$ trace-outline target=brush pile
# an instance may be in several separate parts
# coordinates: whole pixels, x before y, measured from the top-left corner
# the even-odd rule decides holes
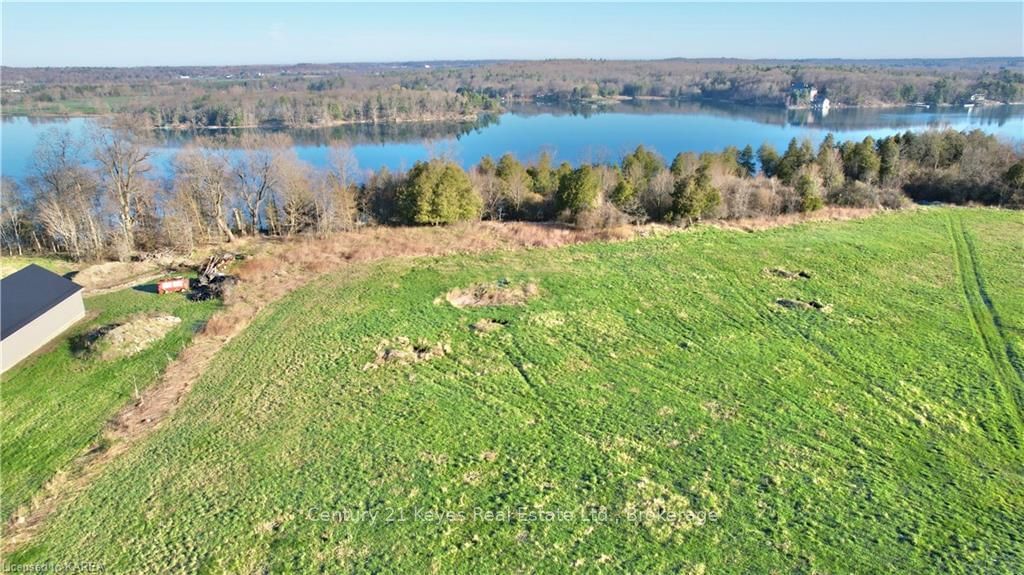
[[[230,275],[223,273],[222,268],[237,259],[236,255],[228,253],[223,253],[210,256],[198,269],[199,276],[191,282],[189,298],[194,301],[203,301],[211,299],[223,299],[238,282],[237,276]]]

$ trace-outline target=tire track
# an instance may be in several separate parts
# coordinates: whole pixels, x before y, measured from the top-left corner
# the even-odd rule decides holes
[[[994,306],[985,286],[984,276],[981,272],[974,239],[964,227],[963,232],[969,256],[973,265],[973,272],[978,283],[979,293],[990,313],[994,324],[1004,346],[1005,353],[1010,364],[1016,373],[1019,380],[1024,384],[1024,360],[1016,352],[1011,344],[1002,320]],[[1018,406],[1021,410],[1021,415],[1024,416],[1024,395],[1017,395]],[[1024,389],[1017,387],[1019,391],[1024,391]]]
[[[985,289],[983,279],[972,241],[959,214],[955,217],[951,214],[948,219],[948,227],[953,244],[955,258],[962,286],[974,329],[984,345],[992,365],[999,393],[1006,408],[1015,434],[1014,444],[1020,449],[1024,436],[1022,429],[1022,419],[1024,412],[1024,374],[1013,361],[1013,350],[1003,332],[999,317]]]

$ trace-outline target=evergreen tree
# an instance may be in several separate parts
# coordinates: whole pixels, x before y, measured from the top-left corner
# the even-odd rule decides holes
[[[743,175],[747,177],[752,177],[756,174],[757,168],[755,156],[752,146],[747,145],[740,152],[738,158],[738,162],[743,171]]]
[[[490,155],[484,155],[481,159],[477,166],[477,173],[484,175],[493,175],[496,170],[496,166],[494,161]]]
[[[677,181],[672,194],[673,206],[672,213],[673,219],[685,219],[691,222],[711,214],[720,203],[721,199],[720,193],[712,184],[708,163],[703,163],[698,168],[695,173]]]
[[[576,169],[564,172],[560,179],[556,200],[556,206],[559,211],[567,210],[573,214],[577,214],[581,211],[595,206],[597,201],[600,189],[600,182],[597,175],[589,165],[584,165]]]
[[[635,165],[642,174],[645,181],[649,180],[664,168],[664,163],[660,157],[640,144],[632,153],[625,156],[622,161],[622,166],[623,172],[628,174]]]
[[[900,147],[894,138],[887,138],[881,141],[879,148],[880,161],[879,168],[879,177],[881,182],[886,185],[893,183],[899,177]]]
[[[613,204],[621,209],[630,204],[636,198],[636,189],[629,181],[623,178],[619,180],[615,186],[611,191],[609,198]]]
[[[821,197],[817,180],[809,171],[804,170],[797,179],[796,186],[796,190],[800,197],[801,201],[801,211],[807,213],[823,208],[823,201]]]
[[[835,149],[835,138],[833,134],[829,132],[822,141],[821,145],[819,147],[819,156],[823,149]]]
[[[532,179],[534,192],[546,198],[550,198],[555,192],[558,186],[558,178],[551,166],[551,156],[546,150],[541,154],[536,164],[530,167],[527,171]]]
[[[775,174],[779,179],[788,184],[793,184],[801,168],[814,160],[813,150],[810,142],[805,140],[802,144],[798,144],[796,138],[792,138],[785,153],[778,162]]]
[[[409,173],[405,184],[401,187],[397,198],[401,217],[406,223],[428,224],[435,225],[475,219],[479,217],[482,207],[482,200],[474,189],[468,175],[457,165],[452,162],[443,160],[433,160],[429,162],[417,162]]]
[[[853,158],[852,165],[854,179],[870,184],[877,181],[881,162],[878,154],[875,149],[875,140],[869,136],[853,147]]]
[[[765,143],[758,148],[758,159],[761,166],[762,172],[765,176],[770,178],[775,176],[779,160],[779,154],[771,144]]]
[[[678,153],[674,158],[671,164],[670,170],[673,176],[679,178],[690,173],[698,164],[698,157],[692,152],[686,152],[684,153]]]

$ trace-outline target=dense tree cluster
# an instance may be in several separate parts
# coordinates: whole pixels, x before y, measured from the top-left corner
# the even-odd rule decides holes
[[[151,167],[151,151],[145,140],[126,126],[115,126],[81,142],[66,132],[52,130],[38,143],[31,175],[23,184],[5,177],[0,193],[0,249],[8,253],[53,252],[77,259],[122,258],[164,247],[187,250],[202,244],[230,242],[240,235],[327,235],[365,225],[440,225],[475,219],[561,220],[584,228],[654,221],[688,224],[711,218],[740,218],[814,211],[825,205],[898,208],[908,200],[1024,206],[1024,160],[1013,148],[980,131],[907,132],[882,139],[838,142],[829,134],[819,145],[793,140],[781,154],[768,143],[757,149],[728,147],[717,153],[679,153],[669,162],[641,145],[617,162],[555,166],[548,152],[526,165],[509,153],[496,160],[486,157],[468,171],[443,157],[415,164],[407,173],[361,172],[348,148],[334,147],[325,166],[317,169],[299,160],[288,137],[281,134],[247,135],[230,150],[201,139],[177,151],[168,176],[159,178]]]
[[[672,60],[637,62],[586,60],[438,63],[434,65],[328,65],[144,68],[2,68],[2,102],[7,113],[28,114],[53,113],[78,114],[130,113],[144,115],[152,126],[182,128],[258,126],[318,126],[348,123],[389,123],[466,120],[499,111],[505,102],[533,100],[575,102],[613,98],[707,99],[766,106],[785,105],[794,84],[815,85],[838,105],[928,104],[964,104],[977,97],[999,102],[1024,102],[1024,68],[1019,58],[911,61],[798,61]]]
[[[375,77],[347,81],[345,77],[330,77],[311,80],[305,77],[279,76],[273,78],[223,79],[201,78],[182,80],[176,79],[137,84],[28,84],[3,90],[2,97],[5,110],[20,114],[130,114],[153,127],[183,129],[292,126],[311,127],[345,124],[376,124],[447,121],[473,121],[500,108],[497,101],[467,89],[449,90],[426,87],[413,89]]]
[[[406,176],[404,184],[398,188],[398,213],[405,223],[437,225],[479,219],[481,210],[482,201],[467,174],[456,164],[450,161],[437,159],[427,162],[417,162]]]

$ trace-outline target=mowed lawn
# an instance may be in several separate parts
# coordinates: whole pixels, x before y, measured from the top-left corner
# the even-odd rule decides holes
[[[212,302],[196,303],[188,301],[182,294],[159,295],[134,289],[85,298],[87,318],[33,356],[23,361],[1,376],[0,387],[0,465],[1,485],[0,511],[5,521],[20,506],[27,504],[45,483],[98,440],[108,419],[159,378],[165,367],[189,341],[194,333],[218,306]],[[154,313],[176,316],[184,320],[163,339],[137,354],[114,360],[80,356],[73,351],[72,339],[100,326],[123,322],[138,315]]]
[[[148,441],[116,462],[83,493],[60,511],[29,546],[6,558],[9,563],[95,561],[111,572],[326,572],[1021,573],[1024,569],[1024,458],[1020,398],[1024,328],[1024,213],[931,208],[840,223],[819,223],[753,233],[709,229],[614,244],[390,262],[322,278],[274,305],[224,349],[176,415]],[[499,280],[536,283],[540,295],[521,306],[457,309],[444,300],[448,290]],[[375,362],[383,341],[406,337],[435,356],[417,363]],[[827,303],[831,311],[779,307],[778,298]],[[810,279],[783,279],[763,272],[767,267],[809,272]],[[482,319],[502,326],[484,334],[470,327]]]

